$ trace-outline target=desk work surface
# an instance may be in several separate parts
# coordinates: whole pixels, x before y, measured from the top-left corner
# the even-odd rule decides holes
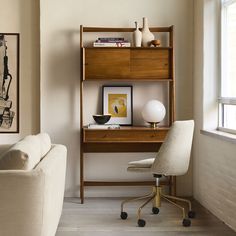
[[[169,127],[152,128],[148,127],[130,126],[123,126],[118,129],[89,129],[86,127],[83,128],[83,144],[84,152],[154,152],[158,151],[159,147],[164,140],[169,129]]]

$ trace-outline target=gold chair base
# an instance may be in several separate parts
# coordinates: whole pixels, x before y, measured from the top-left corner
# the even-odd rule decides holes
[[[127,219],[127,214],[128,213],[124,212],[124,204],[130,202],[136,201],[144,199],[147,199],[139,208],[137,212],[137,216],[138,222],[140,221],[144,221],[144,225],[142,227],[145,225],[145,221],[141,219],[141,212],[144,207],[151,201],[153,201],[153,209],[161,207],[161,198],[165,199],[165,200],[182,210],[183,218],[183,225],[186,226],[190,226],[191,222],[188,218],[194,218],[195,213],[192,210],[192,206],[191,201],[181,198],[169,195],[163,194],[162,195],[161,187],[159,186],[154,186],[153,189],[152,193],[151,193],[147,195],[130,199],[124,200],[121,204],[121,213],[125,213],[126,215],[126,217],[124,218],[120,217],[123,219]],[[175,202],[176,201],[184,202],[188,204],[188,213],[193,213],[189,215],[187,213],[185,208]],[[156,214],[160,211],[157,209],[158,211],[157,210]]]

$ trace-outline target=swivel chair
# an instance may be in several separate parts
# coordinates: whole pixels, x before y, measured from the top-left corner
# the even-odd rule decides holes
[[[192,143],[194,128],[194,120],[187,120],[185,121],[175,121],[172,126],[167,135],[165,140],[157,154],[156,158],[151,158],[138,161],[129,162],[127,171],[142,172],[150,172],[156,180],[156,184],[153,188],[152,193],[141,197],[126,200],[121,203],[121,213],[120,217],[124,220],[129,216],[124,210],[124,204],[128,202],[133,201],[144,199],[148,199],[144,203],[138,210],[137,214],[139,227],[144,227],[146,223],[145,220],[141,219],[141,212],[142,208],[150,202],[153,201],[153,206],[152,210],[153,214],[159,214],[159,208],[161,205],[161,197],[182,210],[183,214],[183,218],[182,225],[186,227],[191,225],[191,221],[190,218],[195,218],[195,213],[192,209],[191,202],[188,200],[173,196],[164,194],[162,193],[160,183],[160,178],[163,176],[177,176],[184,175],[188,170],[190,159]],[[187,213],[186,209],[180,205],[176,203],[176,201],[185,202],[187,203],[189,208]]]

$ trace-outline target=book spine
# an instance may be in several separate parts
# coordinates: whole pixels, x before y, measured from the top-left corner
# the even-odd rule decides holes
[[[131,45],[131,43],[129,42],[122,42],[106,43],[94,42],[93,45],[95,47],[130,47]]]
[[[103,41],[124,41],[124,38],[120,37],[100,37],[102,38],[98,38],[98,40]]]

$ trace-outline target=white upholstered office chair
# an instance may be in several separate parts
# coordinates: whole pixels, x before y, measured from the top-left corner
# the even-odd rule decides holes
[[[183,226],[190,226],[191,222],[189,218],[194,218],[196,213],[192,211],[191,202],[188,200],[169,195],[163,194],[159,183],[159,179],[163,176],[177,176],[186,174],[188,170],[191,152],[192,143],[194,127],[194,120],[188,120],[184,121],[175,121],[167,135],[167,136],[158,153],[157,154],[156,158],[145,159],[143,160],[130,162],[127,171],[144,172],[151,172],[156,180],[156,184],[153,188],[153,192],[150,194],[145,196],[132,199],[126,200],[121,203],[121,213],[120,217],[125,220],[129,216],[123,209],[126,202],[144,199],[148,200],[139,208],[137,213],[138,217],[138,226],[144,227],[146,223],[141,217],[141,211],[144,206],[153,200],[153,206],[152,210],[153,214],[158,214],[161,203],[160,199],[162,198],[166,200],[176,206],[183,210],[183,220],[182,222]],[[188,214],[186,213],[186,209],[175,202],[178,201],[187,202],[189,207]]]

